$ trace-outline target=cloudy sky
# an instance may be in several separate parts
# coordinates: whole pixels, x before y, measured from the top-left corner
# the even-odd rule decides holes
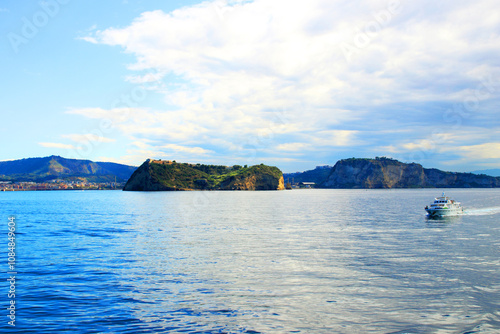
[[[500,167],[500,13],[496,0],[461,1],[296,0],[136,1],[59,0],[27,1],[0,0],[0,53],[2,126],[0,160],[52,155],[138,165],[148,158],[232,165],[265,163],[278,166],[285,172],[306,170],[344,158],[385,156],[451,171],[467,171]]]

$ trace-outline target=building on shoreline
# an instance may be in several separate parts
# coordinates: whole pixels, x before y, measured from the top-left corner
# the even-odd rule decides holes
[[[122,189],[125,183],[109,182],[99,182],[101,183],[82,181],[73,181],[53,180],[49,182],[22,182],[0,181],[0,191],[31,191],[54,190],[107,190]]]

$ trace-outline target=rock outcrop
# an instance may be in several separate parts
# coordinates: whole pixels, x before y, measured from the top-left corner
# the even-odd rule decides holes
[[[255,166],[251,167],[249,172],[247,173],[231,176],[222,181],[220,185],[220,190],[284,190],[284,181],[283,174],[279,175],[281,172],[275,167],[264,166]],[[251,170],[256,169],[258,170]]]
[[[151,160],[147,159],[132,175],[126,184],[123,190],[128,191],[164,191],[187,190],[284,190],[284,182],[282,172],[276,167],[267,166],[263,164],[249,167],[244,167],[236,165],[231,167],[222,166],[178,163],[174,161]]]
[[[352,158],[338,161],[332,169],[327,179],[320,183],[318,187],[325,188],[428,188],[438,187],[461,188],[483,188],[500,187],[500,178],[483,175],[477,175],[469,173],[462,173],[446,172],[436,169],[425,169],[419,164],[414,163],[406,164],[393,159],[386,158],[366,159],[360,159]]]

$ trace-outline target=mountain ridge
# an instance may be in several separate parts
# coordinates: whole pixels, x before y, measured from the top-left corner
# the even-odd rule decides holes
[[[126,181],[137,167],[109,162],[94,162],[90,160],[76,159],[70,159],[59,156],[54,155],[46,157],[39,157],[5,161],[0,161],[0,181],[7,181],[20,182],[24,181],[39,182],[43,182],[57,179],[84,178],[94,182],[105,182],[114,181],[115,177],[118,182],[122,182]]]
[[[500,169],[486,169],[484,170],[476,170],[471,172],[471,173],[481,175],[485,175],[497,177],[500,177]]]
[[[433,168],[425,168],[421,165],[416,163],[404,163],[397,160],[383,157],[374,159],[358,158],[354,158],[339,160],[332,169],[328,178],[318,185],[322,188],[365,188],[367,189],[378,188],[487,188],[500,187],[500,178],[484,175],[478,175],[470,173],[449,172],[443,171]]]
[[[419,164],[413,163],[405,163],[385,157],[373,158],[352,158],[339,160],[334,166],[319,166],[309,171],[283,174],[277,167],[255,167],[250,171],[245,167],[235,165],[234,167],[193,164],[178,164],[178,166],[192,166],[183,170],[191,176],[191,184],[183,184],[178,180],[172,183],[174,189],[214,189],[216,184],[228,189],[242,189],[255,187],[259,188],[259,181],[264,188],[270,186],[266,182],[275,183],[281,176],[288,181],[303,182],[315,182],[317,188],[409,188],[454,187],[460,188],[475,187],[500,187],[500,177],[481,174],[474,174],[482,171],[468,173],[448,172],[433,168],[425,168]],[[78,178],[83,178],[90,182],[127,182],[138,168],[134,166],[130,166],[111,162],[94,162],[90,160],[64,158],[60,156],[53,155],[46,157],[39,157],[5,161],[0,161],[0,181],[23,182],[46,182],[54,179],[71,180]],[[239,170],[244,168],[247,176],[237,175],[244,170]],[[251,181],[250,174],[260,175]],[[268,179],[264,181],[267,177],[262,175],[271,175]],[[280,175],[275,170],[266,168],[276,168]]]
[[[301,182],[314,182],[316,188],[341,188],[345,189],[356,188],[426,188],[449,187],[466,188],[477,187],[481,188],[488,187],[500,187],[500,177],[470,173],[449,172],[433,168],[425,168],[421,165],[416,163],[404,163],[397,160],[385,157],[378,157],[374,158],[355,158],[341,159],[333,166],[318,166],[313,170],[291,173],[284,173],[285,181],[293,181],[297,184]]]

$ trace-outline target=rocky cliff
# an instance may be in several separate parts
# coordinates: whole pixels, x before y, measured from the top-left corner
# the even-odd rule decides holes
[[[128,191],[164,191],[187,190],[280,190],[284,189],[284,185],[282,173],[278,168],[264,165],[263,164],[249,167],[244,167],[236,165],[230,167],[224,166],[178,163],[174,161],[148,160],[148,158],[132,175],[126,184],[123,190]]]
[[[469,173],[460,173],[446,172],[435,169],[425,169],[419,164],[414,163],[406,164],[393,159],[386,158],[366,159],[360,159],[352,158],[338,161],[332,169],[327,179],[319,184],[319,187],[326,188],[404,188],[445,187],[466,188],[479,187],[483,188],[490,187],[500,187],[500,178],[483,175],[477,175]]]
[[[225,178],[220,184],[220,189],[223,190],[284,190],[284,179],[281,172],[277,167],[273,167],[261,165],[252,166],[247,172]]]

